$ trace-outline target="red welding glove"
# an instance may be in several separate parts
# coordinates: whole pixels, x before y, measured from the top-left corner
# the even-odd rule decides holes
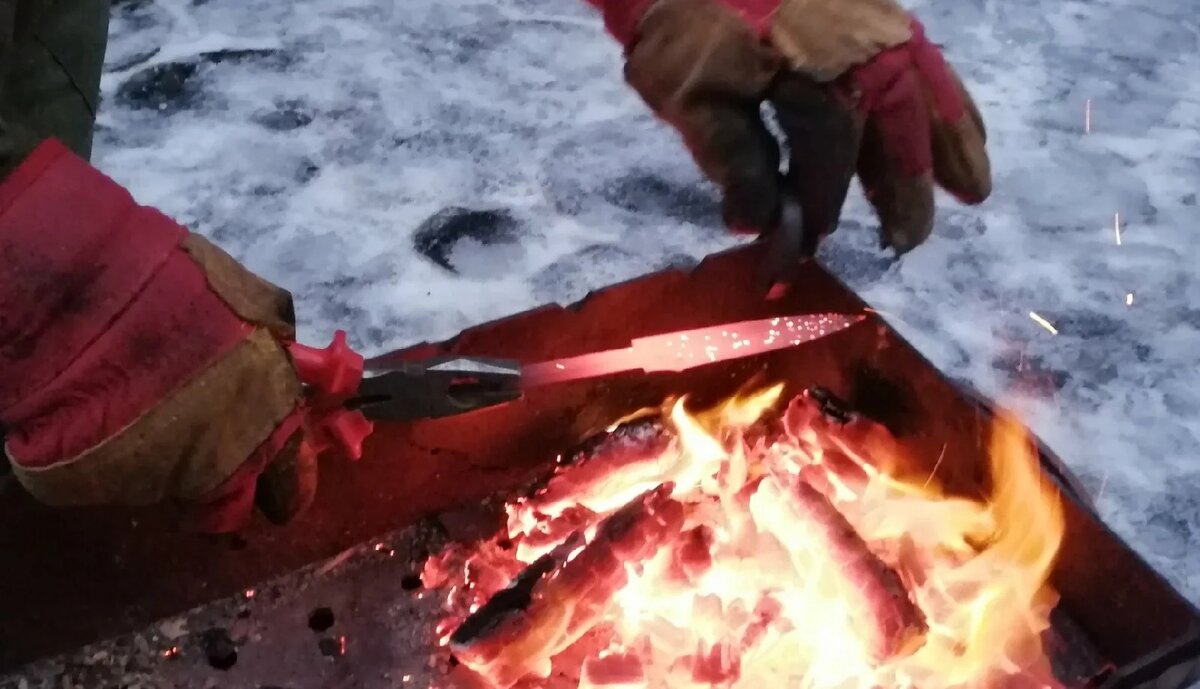
[[[316,490],[316,463],[304,440],[305,415],[301,385],[283,343],[294,337],[291,295],[249,273],[230,256],[153,209],[137,205],[127,191],[53,140],[41,143],[0,185],[0,421],[7,429],[5,450],[17,478],[37,499],[51,505],[141,505],[176,500],[187,506],[193,529],[223,533],[243,526],[256,503],[270,520],[281,524],[307,506]]]
[[[982,120],[961,82],[925,37],[921,24],[892,0],[587,0],[602,10],[607,28],[626,48],[626,79],[656,113],[675,127],[705,174],[722,189],[725,220],[735,231],[772,232],[779,222],[784,191],[797,195],[803,211],[805,246],[814,251],[817,239],[835,230],[850,179],[857,173],[881,220],[881,239],[903,252],[927,238],[933,223],[933,180],[963,201],[977,204],[990,194],[990,175]],[[786,177],[779,175],[780,147],[763,122],[759,110],[764,101],[773,104],[791,153]]]
[[[981,204],[991,193],[990,163],[986,151],[986,131],[981,114],[962,83],[936,46],[930,43],[920,22],[913,18],[909,20],[909,40],[876,54],[872,59],[843,73],[833,84],[864,122],[857,171],[865,193],[880,217],[883,243],[903,253],[922,243],[932,231],[934,216],[934,181],[964,204]]]

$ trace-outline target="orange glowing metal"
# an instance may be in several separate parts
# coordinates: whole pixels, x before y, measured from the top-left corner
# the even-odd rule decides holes
[[[761,687],[802,687],[806,689],[874,689],[878,688],[969,689],[992,686],[1059,688],[1040,640],[1058,596],[1047,582],[1066,529],[1060,494],[1040,470],[1036,451],[1019,422],[1003,413],[990,430],[990,494],[979,500],[944,493],[940,481],[912,461],[884,428],[861,419],[844,424],[829,421],[809,397],[795,398],[779,416],[782,431],[763,438],[752,430],[760,415],[779,407],[783,384],[737,396],[703,412],[688,411],[683,397],[664,406],[668,443],[587,482],[567,480],[551,499],[524,498],[508,505],[507,547],[477,545],[467,558],[478,582],[491,571],[496,583],[472,590],[480,601],[499,591],[510,576],[577,532],[569,512],[586,509],[595,524],[647,491],[669,486],[670,499],[688,507],[676,539],[643,557],[625,560],[622,584],[599,599],[567,597],[551,582],[531,595],[547,597],[545,625],[506,639],[501,661],[462,648],[455,655],[492,689],[532,686],[555,671],[558,655],[585,631],[573,627],[583,608],[608,648],[584,653],[578,689],[757,689]],[[923,620],[898,637],[886,613],[895,608],[889,589]],[[880,591],[870,569],[892,570],[902,582]],[[586,534],[589,547],[597,537],[593,528]]]
[[[711,363],[746,357],[799,345],[839,332],[863,320],[866,316],[855,314],[823,313],[752,320],[662,334],[634,339],[629,347],[602,351],[523,366],[522,371],[522,384],[527,387],[594,377],[625,371],[676,372]]]

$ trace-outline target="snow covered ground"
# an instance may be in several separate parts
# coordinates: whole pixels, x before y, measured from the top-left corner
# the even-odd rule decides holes
[[[117,0],[94,161],[148,203],[209,235],[265,276],[295,291],[303,339],[322,344],[338,326],[371,353],[451,335],[465,327],[554,300],[572,302],[586,291],[733,245],[715,213],[715,199],[672,132],[654,120],[620,78],[620,53],[582,0]],[[876,248],[872,214],[855,188],[840,231],[822,248],[821,258],[942,369],[998,398],[1023,389],[1033,426],[1095,490],[1102,515],[1193,600],[1200,603],[1200,303],[1197,189],[1200,178],[1200,84],[1200,26],[1191,0],[977,0],[923,0],[911,3],[972,88],[989,124],[996,193],[981,209],[965,209],[943,199],[935,237],[899,262]],[[1056,335],[1034,321],[1031,310],[1053,325]]]

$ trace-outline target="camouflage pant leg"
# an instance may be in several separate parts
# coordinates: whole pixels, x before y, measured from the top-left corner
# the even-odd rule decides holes
[[[106,0],[0,0],[9,7],[0,16],[9,25],[0,28],[8,40],[0,40],[0,150],[0,175],[5,174],[18,163],[30,146],[45,138],[56,137],[82,158],[90,158],[95,113],[99,103],[99,84],[107,42],[110,3]]]

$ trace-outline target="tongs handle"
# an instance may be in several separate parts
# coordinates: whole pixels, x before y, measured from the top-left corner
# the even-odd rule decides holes
[[[765,288],[767,300],[776,300],[789,293],[798,272],[798,265],[803,259],[812,257],[816,249],[816,237],[810,236],[810,230],[804,226],[804,215],[798,200],[788,194],[784,194],[781,203],[781,216],[778,226],[767,237],[768,248],[766,256],[760,267],[760,283]]]
[[[299,377],[303,383],[312,387],[314,392],[324,400],[340,402],[354,395],[362,379],[364,370],[364,357],[349,347],[345,330],[337,330],[328,348],[321,349],[292,342],[287,346]]]
[[[347,409],[342,405],[356,393],[363,378],[364,357],[350,348],[344,330],[337,330],[329,347],[322,349],[291,342],[287,347],[300,381],[309,387],[307,431],[309,444],[318,454],[332,447],[340,447],[343,453],[354,461],[361,458],[364,440],[374,431],[374,425],[360,411]]]

